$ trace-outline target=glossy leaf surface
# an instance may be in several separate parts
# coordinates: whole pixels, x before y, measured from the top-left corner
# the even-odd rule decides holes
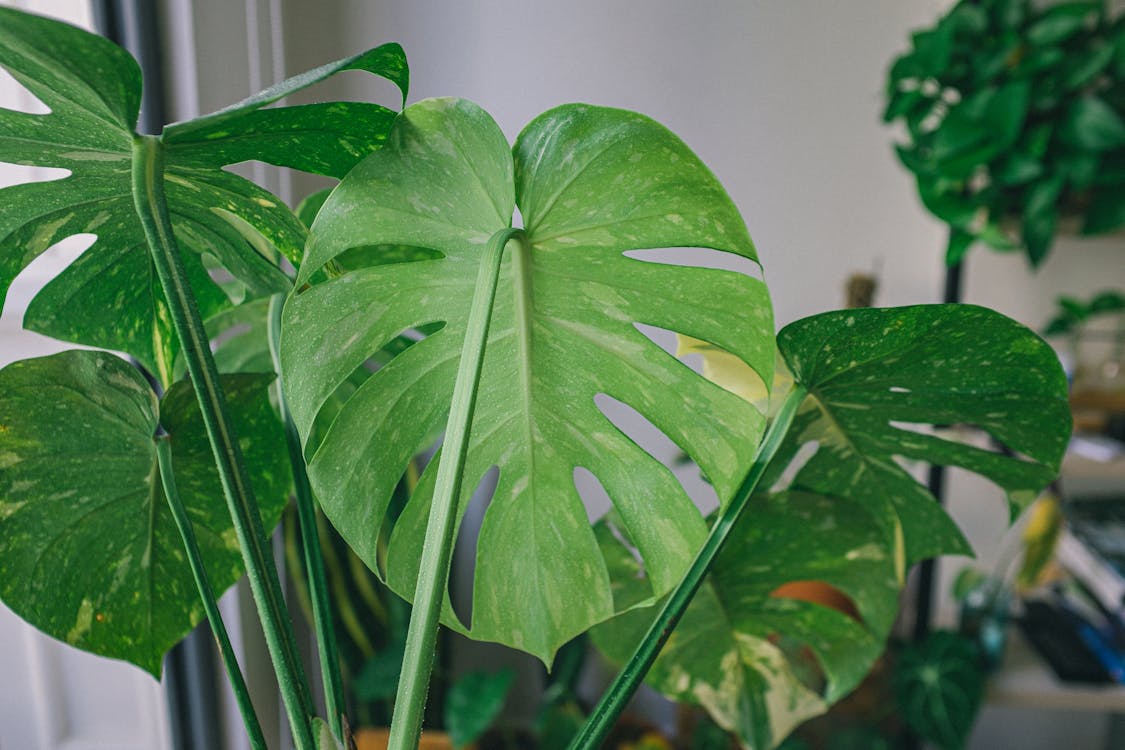
[[[925,556],[969,551],[959,532],[925,488],[898,463],[899,458],[960,466],[984,475],[1009,492],[1015,508],[1054,477],[1071,428],[1065,380],[1053,351],[1034,333],[997,313],[970,306],[935,305],[893,309],[862,309],[827,313],[793,323],[778,335],[778,348],[794,380],[809,391],[766,484],[783,483],[783,470],[806,443],[816,443],[815,453],[799,468],[784,495],[754,497],[647,681],[672,698],[698,703],[751,748],[773,748],[798,722],[820,713],[858,684],[880,653],[897,609],[905,562]],[[595,641],[611,656],[624,660],[652,618],[644,610],[630,612],[595,630]],[[974,424],[1014,451],[1014,455],[942,439],[915,426],[934,424]],[[621,568],[619,599],[634,595],[641,573],[633,556],[607,528],[600,537]],[[712,374],[753,400],[762,389],[735,387],[748,376],[723,357],[685,341],[703,354]],[[835,609],[791,599],[809,599],[808,592]]]
[[[793,488],[843,495],[863,501],[877,516],[900,522],[905,539],[907,563],[935,555],[969,551],[956,527],[899,461],[916,461],[961,467],[980,474],[1006,490],[1015,514],[1056,476],[1071,429],[1065,377],[1052,349],[1033,332],[996,312],[968,305],[933,305],[890,309],[847,310],[815,316],[790,324],[778,334],[778,347],[796,381],[808,388],[809,395],[791,430],[791,450],[815,440],[819,448],[794,478]],[[969,425],[987,434],[1010,452],[963,443],[926,432],[927,425]]]
[[[13,611],[44,632],[89,652],[127,660],[158,676],[163,654],[203,618],[203,609],[159,480],[154,435],[158,421],[170,435],[177,486],[194,526],[210,580],[216,591],[225,590],[242,575],[242,560],[194,396],[185,382],[173,387],[159,405],[144,378],[124,361],[103,352],[70,351],[49,357],[17,362],[0,371],[0,597]],[[234,375],[223,382],[256,486],[265,523],[272,529],[287,499],[289,480],[279,425],[265,394],[271,377]]]
[[[144,234],[134,212],[129,170],[141,89],[140,68],[127,53],[98,35],[52,20],[0,7],[0,65],[50,109],[50,114],[32,114],[0,109],[0,161],[67,170],[68,176],[48,182],[21,184],[0,190],[0,304],[15,276],[48,247],[68,236],[85,233],[97,235],[95,243],[31,302],[25,318],[26,328],[67,340],[131,353],[168,386],[177,347],[166,307],[148,257]],[[383,142],[394,113],[372,104],[322,104],[266,110],[260,108],[343,69],[364,69],[406,86],[406,62],[398,45],[388,45],[298,76],[226,110],[166,129],[165,190],[172,212],[172,223],[200,309],[206,318],[226,305],[226,296],[210,279],[202,257],[206,253],[256,295],[288,291],[289,281],[276,265],[279,251],[297,263],[305,240],[304,228],[278,198],[221,167],[252,159],[338,176]]]
[[[678,330],[737,354],[770,383],[773,361],[770,308],[763,283],[737,273],[646,262],[624,256],[628,250],[658,247],[707,247],[756,258],[742,220],[716,180],[678,138],[648,118],[617,110],[570,104],[542,115],[523,131],[513,150],[489,116],[470,102],[448,99],[423,101],[404,110],[386,146],[349,173],[318,214],[299,284],[352,247],[427,248],[429,258],[398,254],[395,261],[354,268],[292,296],[285,309],[282,361],[290,405],[306,443],[315,418],[349,374],[403,331],[430,325],[431,334],[405,350],[357,389],[310,458],[310,477],[327,514],[351,546],[376,570],[376,540],[389,530],[385,518],[392,491],[410,460],[445,423],[481,251],[491,235],[509,226],[518,205],[527,233],[509,244],[489,333],[461,503],[492,465],[499,468],[498,484],[479,535],[471,623],[459,621],[447,607],[445,622],[475,637],[507,643],[547,659],[561,643],[617,611],[607,570],[573,480],[576,467],[590,471],[604,487],[648,567],[651,601],[676,582],[706,533],[701,515],[668,470],[618,430],[594,404],[599,392],[632,406],[701,463],[725,500],[747,466],[764,419],[744,401],[693,373],[642,335],[634,323]],[[391,532],[385,574],[394,590],[409,597],[414,585],[436,465],[433,461]]]
[[[672,699],[702,705],[719,725],[736,734],[748,748],[774,748],[798,723],[818,714],[857,685],[879,654],[897,611],[899,584],[894,548],[887,544],[880,523],[856,501],[795,492],[754,499],[745,511],[724,550],[646,680]],[[652,609],[629,612],[592,631],[597,647],[617,662],[626,659],[652,619]],[[608,557],[621,571],[622,596],[638,595],[644,574],[609,524],[598,530]],[[796,586],[810,584],[831,589],[849,613],[798,598]]]

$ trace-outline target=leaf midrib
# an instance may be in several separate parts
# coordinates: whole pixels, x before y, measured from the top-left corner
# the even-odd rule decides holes
[[[517,362],[519,382],[519,395],[523,418],[521,425],[523,432],[523,444],[529,447],[529,474],[534,478],[535,472],[534,426],[531,364],[533,353],[533,276],[529,245],[518,237],[510,241],[516,243],[511,264],[513,295],[513,313],[516,335]],[[534,483],[530,482],[529,488],[534,495]]]
[[[149,473],[145,481],[149,484],[147,529],[146,534],[146,547],[141,559],[147,591],[147,604],[145,615],[146,633],[151,636],[153,625],[153,611],[155,576],[155,555],[157,547],[155,543],[158,500],[163,498],[159,469],[154,447],[154,453]]]
[[[830,429],[840,436],[845,444],[848,451],[856,458],[866,472],[870,463],[865,453],[861,451],[852,439],[849,431],[843,428],[820,395],[817,388],[808,388],[808,397],[829,423]]]

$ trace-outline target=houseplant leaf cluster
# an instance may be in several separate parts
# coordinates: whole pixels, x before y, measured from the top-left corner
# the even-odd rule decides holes
[[[201,613],[182,604],[189,568],[205,605],[245,566],[298,750],[348,746],[315,515],[317,504],[360,558],[413,606],[391,729],[393,748],[417,745],[439,618],[455,631],[521,648],[547,661],[563,643],[599,623],[627,665],[575,739],[575,747],[597,747],[666,642],[652,680],[674,696],[699,702],[749,747],[772,747],[792,726],[847,693],[869,668],[890,625],[907,560],[965,548],[954,528],[900,464],[920,460],[960,465],[994,480],[1016,499],[1051,479],[1066,439],[1065,381],[1042,340],[1002,316],[975,308],[937,306],[827,314],[791,324],[775,339],[767,285],[747,274],[652,261],[636,251],[667,247],[707,248],[758,261],[741,216],[717,180],[681,140],[642,114],[586,105],[563,105],[538,116],[510,145],[488,113],[461,99],[426,99],[396,114],[368,103],[267,106],[340,70],[363,69],[407,86],[402,49],[388,44],[290,79],[225,110],[145,136],[133,132],[140,84],[135,62],[107,42],[65,25],[5,9],[0,11],[0,62],[52,111],[44,116],[0,110],[0,160],[69,169],[63,180],[6,188],[0,196],[0,281],[5,285],[50,244],[76,233],[94,233],[98,241],[34,300],[28,325],[71,341],[129,352],[170,389],[160,402],[137,373],[108,353],[72,353],[11,365],[0,379],[0,569],[37,572],[50,539],[64,540],[73,553],[51,561],[55,577],[93,560],[90,573],[57,590],[16,582],[0,595],[46,631],[157,671],[160,653]],[[266,540],[288,474],[275,458],[289,455],[328,712],[318,718]],[[607,397],[637,411],[693,459],[716,489],[720,508],[706,520],[674,476],[602,411]],[[343,179],[333,192],[305,203],[310,231],[276,198],[222,168],[251,158]],[[495,467],[498,478],[478,537],[471,611],[453,611],[448,592],[449,562],[459,523],[479,482]],[[653,342],[645,327],[675,332],[738,361],[754,385],[748,389],[711,381]],[[99,562],[80,524],[87,507],[148,522]],[[1013,450],[1012,458],[926,433],[924,424],[974,424]],[[123,479],[102,487],[54,466],[87,459],[85,440],[115,448],[97,460]],[[593,524],[575,480],[584,470],[610,497],[612,515]],[[801,599],[785,586],[810,580],[835,589],[848,604],[839,612]],[[254,749],[265,747],[234,657],[223,654]],[[218,373],[276,367],[281,437],[260,393],[270,377]],[[420,452],[433,455],[404,506],[391,501]],[[183,542],[184,559],[154,555],[172,546],[160,503],[161,486]],[[770,395],[779,354],[793,384]],[[218,639],[226,637],[217,607],[204,607]],[[33,400],[37,390],[62,393],[61,407]],[[810,442],[817,450],[792,472],[785,470]],[[216,266],[231,272],[235,285],[212,282]],[[148,588],[149,618],[133,606]],[[221,493],[230,519],[218,520]]]
[[[883,648],[895,615],[905,564],[931,555],[969,552],[959,533],[925,488],[898,462],[915,459],[961,466],[991,479],[1019,503],[1052,479],[1064,450],[1069,419],[1063,375],[1049,346],[1022,327],[990,310],[964,305],[851,310],[821,314],[793,323],[778,334],[778,348],[795,385],[808,390],[775,460],[781,468],[807,443],[817,447],[792,478],[750,502],[707,581],[650,674],[650,683],[672,698],[699,703],[748,747],[772,748],[800,721],[820,713],[857,686]],[[610,657],[621,661],[653,615],[641,609],[595,630],[595,639]],[[991,435],[1007,452],[974,447],[925,430],[925,425],[968,424]],[[843,597],[837,609],[802,600],[785,586],[810,581],[829,585]],[[628,574],[619,577],[636,587],[637,565],[616,534],[602,533],[602,542]],[[974,336],[976,330],[990,331],[987,340]],[[1043,422],[1057,427],[1044,433]]]
[[[915,176],[920,197],[927,209],[951,228],[946,262],[955,263],[978,241],[1000,251],[1021,249],[1034,267],[1045,261],[1061,222],[1076,224],[1083,234],[1107,233],[1125,224],[1125,23],[1100,0],[1037,4],[1028,0],[962,0],[931,27],[913,33],[910,49],[895,60],[888,74],[884,120],[903,124],[905,141],[895,147],[901,161]]]
[[[1083,301],[1069,296],[1062,296],[1057,299],[1056,313],[1047,323],[1043,330],[1044,336],[1078,335],[1083,325],[1092,318],[1117,314],[1125,310],[1125,294],[1114,290],[1107,290],[1091,296],[1088,300]]]
[[[68,170],[66,178],[3,188],[0,199],[0,302],[13,278],[43,251],[68,235],[96,234],[95,244],[37,295],[29,305],[24,324],[31,330],[68,341],[131,353],[167,387],[172,381],[172,364],[179,346],[148,255],[144,231],[136,215],[129,176],[141,88],[140,69],[129,54],[107,40],[64,24],[0,7],[0,63],[51,111],[47,115],[0,110],[0,145],[6,162]],[[277,264],[281,256],[298,263],[306,230],[281,200],[222,167],[253,159],[339,177],[364,155],[380,145],[395,113],[376,104],[345,103],[292,106],[263,112],[261,108],[341,70],[360,69],[388,77],[405,90],[408,78],[401,48],[391,44],[317,69],[212,115],[166,128],[164,189],[176,208],[171,220],[198,306],[206,319],[232,302],[207,273],[210,265],[227,269],[244,288],[239,296],[257,296],[288,291],[290,282]]]

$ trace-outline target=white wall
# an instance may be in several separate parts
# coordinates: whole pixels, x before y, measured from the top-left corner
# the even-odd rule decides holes
[[[345,0],[311,3],[292,0],[285,5],[289,73],[388,40],[402,42],[412,63],[412,99],[456,94],[484,105],[512,139],[533,116],[561,102],[578,101],[636,109],[658,119],[680,135],[715,172],[740,207],[760,251],[780,324],[842,304],[842,285],[849,273],[883,267],[882,304],[935,301],[939,298],[944,230],[920,208],[907,173],[896,164],[890,145],[891,133],[879,125],[885,66],[906,44],[907,30],[928,23],[941,3],[935,1],[844,3],[797,0],[704,2],[575,0],[564,3],[502,1],[379,3]],[[349,92],[368,91],[353,77]]]

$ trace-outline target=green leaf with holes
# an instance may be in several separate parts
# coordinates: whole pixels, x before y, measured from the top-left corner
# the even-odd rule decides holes
[[[493,465],[500,472],[477,542],[471,622],[460,619],[446,602],[444,621],[459,632],[521,648],[545,660],[576,634],[634,604],[615,601],[611,579],[574,483],[575,469],[584,468],[600,480],[648,567],[648,602],[660,597],[678,580],[707,532],[702,517],[671,472],[622,433],[594,404],[603,393],[636,409],[700,463],[725,502],[750,462],[764,418],[746,402],[699,376],[640,333],[635,324],[675,330],[735,353],[770,383],[774,358],[771,311],[764,283],[740,273],[651,262],[625,256],[632,249],[702,246],[757,260],[741,217],[713,175],[684,144],[659,124],[635,113],[582,105],[564,105],[533,120],[511,148],[495,122],[477,106],[463,100],[439,99],[417,103],[403,111],[386,145],[351,171],[319,212],[298,283],[315,282],[291,295],[285,309],[282,365],[289,403],[309,454],[309,476],[326,513],[355,551],[403,596],[412,595],[437,464],[433,460],[401,515],[392,523],[386,517],[391,494],[410,461],[445,424],[482,249],[493,234],[510,226],[518,206],[526,233],[509,244],[494,308],[465,471],[462,513],[474,488]],[[326,403],[354,371],[401,332],[426,326],[432,331],[371,376],[351,397],[317,446],[309,446],[310,429]],[[354,247],[428,248],[428,257],[396,255],[397,262],[353,266],[335,278],[316,281],[316,271]],[[390,540],[385,569],[375,557],[380,539]]]
[[[193,524],[213,588],[221,593],[242,575],[242,560],[195,398],[186,382],[177,383],[158,404],[145,379],[125,362],[105,352],[69,351],[54,356],[12,363],[0,373],[0,600],[39,630],[84,650],[132,662],[159,677],[163,654],[203,618],[203,609],[159,480],[154,437],[158,421],[170,436],[177,484]],[[275,526],[286,501],[290,482],[280,426],[265,395],[272,376],[229,376],[222,379],[267,528]]]
[[[803,444],[816,441],[818,450],[793,479],[793,488],[847,496],[862,501],[891,528],[902,525],[908,562],[939,554],[969,551],[956,527],[900,462],[922,462],[960,467],[984,476],[1007,492],[1014,515],[1055,477],[1072,428],[1065,376],[1052,349],[1032,331],[998,313],[971,305],[928,305],[901,308],[838,311],[811,317],[786,326],[778,336],[778,348],[793,377],[810,392],[796,419],[784,453],[792,456]],[[988,436],[999,445],[927,432],[929,425],[966,425],[974,429],[965,436]]]
[[[47,182],[20,184],[0,190],[0,305],[16,275],[52,244],[75,234],[96,234],[95,243],[39,293],[27,309],[25,327],[57,338],[131,353],[168,386],[177,344],[134,208],[130,179],[132,151],[141,92],[141,70],[127,53],[104,38],[66,24],[0,7],[0,65],[51,111],[45,115],[0,109],[0,162],[67,170],[68,176]],[[227,109],[165,129],[165,186],[174,231],[200,308],[206,318],[227,305],[227,297],[208,275],[206,264],[223,266],[255,295],[287,291],[291,283],[278,267],[279,253],[298,263],[307,232],[278,198],[222,167],[254,159],[338,177],[384,141],[395,113],[373,104],[318,104],[268,109],[262,108],[342,70],[360,69],[389,78],[405,91],[408,76],[403,52],[397,45],[387,45],[302,74]]]
[[[746,747],[764,750],[774,747],[799,723],[817,715],[855,688],[881,653],[897,612],[900,583],[894,547],[887,544],[882,526],[858,501],[797,492],[754,498],[645,681],[673,700],[702,705],[721,727],[736,734]],[[653,619],[653,609],[633,610],[591,631],[596,645],[615,662],[627,659]],[[642,595],[645,576],[614,519],[599,525],[599,537],[607,558],[617,570],[621,597]],[[839,610],[824,606],[825,601],[840,605]]]

